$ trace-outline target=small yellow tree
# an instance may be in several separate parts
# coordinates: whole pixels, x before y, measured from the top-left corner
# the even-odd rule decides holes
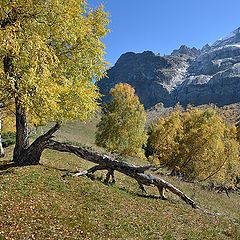
[[[209,178],[216,179],[214,180],[224,182],[226,178],[225,172],[229,165],[233,165],[233,162],[238,162],[238,144],[236,140],[236,129],[232,126],[228,125],[221,117],[217,115],[215,111],[211,109],[204,110],[192,109],[183,114],[184,134],[179,155],[179,159],[181,159],[180,170],[182,173],[190,179],[204,180]]]
[[[159,118],[155,125],[151,127],[152,129],[149,138],[148,137],[147,149],[150,149],[153,159],[156,164],[161,164],[161,165],[170,167],[171,165],[174,169],[178,163],[179,145],[182,135],[182,121],[179,110],[178,110],[171,113],[169,117],[163,118]]]
[[[142,146],[146,143],[147,137],[144,129],[146,121],[146,114],[143,106],[136,95],[134,89],[130,85],[122,83],[118,84],[110,91],[112,98],[109,104],[107,104],[105,108],[100,122],[98,125],[98,130],[96,136],[96,144],[105,148],[109,151],[119,153],[123,155],[135,156],[144,157]]]

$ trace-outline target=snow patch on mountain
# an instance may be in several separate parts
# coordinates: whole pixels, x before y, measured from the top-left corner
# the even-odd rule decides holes
[[[222,38],[221,38],[214,43],[213,43],[211,47],[214,48],[220,47],[228,45],[233,45],[239,43],[240,45],[240,27],[238,28],[229,34]]]

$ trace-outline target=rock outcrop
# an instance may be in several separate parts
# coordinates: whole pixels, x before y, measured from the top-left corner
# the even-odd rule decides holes
[[[173,56],[163,57],[155,55],[152,51],[148,51],[141,53],[135,53],[131,52],[123,54],[118,60],[115,65],[108,72],[108,78],[101,80],[98,84],[102,94],[106,95],[103,98],[104,101],[108,100],[108,94],[110,89],[120,82],[130,83],[135,89],[141,101],[145,106],[147,108],[152,106],[159,102],[163,102],[165,105],[170,106],[174,104],[174,99],[172,99],[171,92],[176,85],[182,80],[188,66],[187,59],[185,56]]]
[[[157,55],[150,51],[146,51],[142,53],[135,53],[131,52],[123,54],[112,68],[108,72],[108,78],[99,81],[100,92],[106,96],[102,99],[107,102],[109,90],[116,84],[120,82],[125,82],[134,86],[141,102],[148,108],[153,106],[157,103],[161,102],[167,107],[173,106],[178,102],[183,105],[192,104],[197,105],[213,103],[219,106],[233,103],[240,102],[240,27],[226,37],[217,41],[211,46],[207,44],[200,50],[194,48],[190,48],[184,45],[178,49],[173,51],[171,55],[165,56]]]

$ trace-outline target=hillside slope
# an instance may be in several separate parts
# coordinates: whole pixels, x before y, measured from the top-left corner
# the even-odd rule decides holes
[[[141,193],[136,182],[120,173],[116,175],[117,183],[113,186],[105,186],[101,180],[103,176],[99,173],[96,180],[92,180],[86,177],[73,178],[69,177],[62,179],[64,172],[57,169],[67,170],[86,169],[93,165],[72,155],[51,151],[45,151],[41,161],[42,165],[21,168],[12,166],[10,161],[12,148],[7,148],[7,158],[0,160],[0,239],[225,239],[239,239],[240,233],[240,224],[239,220],[240,212],[239,194],[231,193],[229,199],[224,193],[218,194],[208,191],[197,185],[182,182],[174,178],[164,177],[184,191],[201,205],[209,210],[222,213],[221,217],[211,216],[191,208],[174,195],[167,193],[168,201],[163,201]],[[59,141],[73,141],[80,144],[86,143],[94,146],[94,127],[97,121],[96,119],[90,123],[83,124],[78,122],[70,123],[63,127],[58,136]],[[158,194],[150,187],[146,190],[151,194]],[[134,160],[136,164],[143,164],[137,160]]]
[[[219,115],[221,116],[228,122],[235,124],[240,121],[240,103],[238,103],[234,104],[226,105],[222,107],[218,107],[214,105],[200,105],[195,108],[199,108],[204,109],[211,107],[209,108],[214,108]],[[174,110],[174,107],[171,107],[167,108],[161,103],[159,103],[152,107],[147,110],[147,121],[148,125],[157,121],[155,120],[158,120],[158,118],[163,117],[169,115],[170,112]],[[184,110],[185,108],[181,109]]]

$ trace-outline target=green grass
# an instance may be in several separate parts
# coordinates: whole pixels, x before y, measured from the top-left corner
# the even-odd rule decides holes
[[[72,143],[73,144],[79,144],[84,145],[90,147],[94,147],[95,149],[99,149],[95,144],[95,138],[96,126],[99,120],[99,115],[95,115],[91,120],[86,123],[86,122],[75,121],[66,123],[62,125],[55,135],[55,139],[59,141]],[[48,129],[48,127],[43,127],[38,129],[38,134],[42,133]]]
[[[99,180],[92,180],[86,177],[73,177],[61,178],[64,172],[57,169],[65,169],[72,170],[89,168],[93,165],[71,154],[56,152],[48,150],[44,152],[40,166],[21,167],[14,167],[10,166],[12,147],[8,147],[6,158],[0,161],[0,239],[155,239],[240,239],[240,196],[235,193],[230,193],[230,199],[224,194],[219,194],[205,190],[200,186],[182,182],[175,178],[164,177],[169,181],[184,191],[202,206],[210,211],[218,212],[224,214],[219,217],[208,215],[187,205],[175,196],[167,192],[167,201],[142,196],[135,181],[119,173],[116,174],[117,183],[113,186],[106,186]],[[89,124],[72,123],[65,125],[57,135],[58,140],[78,143],[94,147],[94,138],[96,119]],[[156,190],[150,187],[146,190],[151,194],[157,194]],[[99,179],[104,178],[104,172],[95,174]]]

